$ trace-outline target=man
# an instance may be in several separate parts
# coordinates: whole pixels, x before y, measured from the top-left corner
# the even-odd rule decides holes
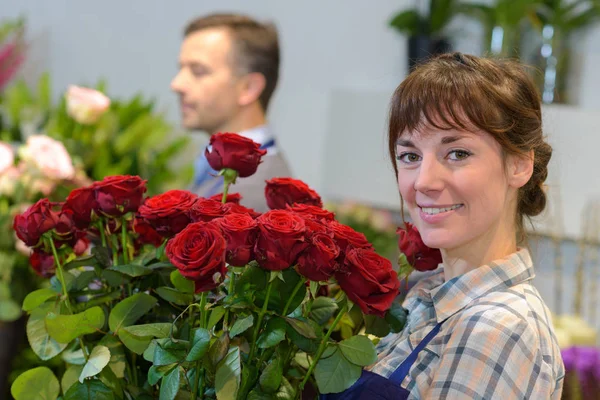
[[[220,132],[233,132],[249,138],[260,144],[267,152],[255,175],[247,178],[238,178],[237,183],[230,188],[230,193],[237,192],[242,195],[242,204],[261,212],[268,211],[264,194],[265,180],[279,176],[291,176],[288,164],[275,143],[275,138],[267,123],[266,114],[271,97],[277,85],[280,56],[277,32],[272,25],[260,23],[246,16],[233,14],[215,14],[196,19],[186,27],[179,57],[180,70],[171,83],[171,89],[179,95],[184,128],[205,131],[211,135]],[[195,163],[194,179],[191,190],[201,196],[208,197],[222,192],[223,181],[208,164],[202,152]]]

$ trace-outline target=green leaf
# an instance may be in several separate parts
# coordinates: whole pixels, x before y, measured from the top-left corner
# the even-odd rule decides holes
[[[313,339],[317,338],[315,331],[311,325],[305,321],[298,319],[293,318],[285,317],[285,321],[300,334],[306,338]]]
[[[212,344],[209,350],[209,358],[212,365],[216,367],[219,363],[227,354],[229,349],[230,339],[228,333],[224,333],[218,337],[216,341]]]
[[[416,10],[408,10],[395,15],[388,25],[394,28],[400,32],[409,36],[414,36],[423,33],[422,22],[422,18]]]
[[[64,397],[64,400],[116,400],[114,393],[105,384],[98,380],[86,380],[84,383],[76,382],[67,392]]]
[[[109,269],[102,270],[102,278],[106,280],[107,284],[111,287],[118,287],[127,284],[131,281],[131,278],[126,275],[120,273]]]
[[[407,322],[408,311],[402,307],[401,303],[394,302],[391,307],[387,312],[385,316],[385,320],[390,326],[391,331],[395,333],[402,331]]]
[[[339,342],[338,346],[342,353],[348,361],[360,366],[368,366],[376,362],[377,358],[377,353],[374,344],[365,336],[354,336]]]
[[[326,297],[317,297],[313,302],[311,309],[310,315],[312,319],[316,321],[318,324],[323,325],[327,323],[337,310],[338,306],[334,299]]]
[[[107,248],[99,246],[94,246],[91,250],[92,255],[94,256],[99,263],[101,265],[105,267],[110,267],[112,263],[111,254],[110,250]]]
[[[45,319],[46,327],[51,337],[60,343],[68,343],[80,336],[91,333],[95,333],[104,326],[105,318],[104,312],[100,307],[96,306],[86,310],[84,312],[72,315],[58,315],[50,312]]]
[[[135,336],[149,336],[157,338],[165,338],[169,336],[170,331],[172,324],[170,323],[151,323],[153,324],[134,325],[123,328],[127,332]]]
[[[157,299],[145,293],[137,293],[130,297],[125,299],[117,304],[112,310],[109,317],[109,326],[112,332],[117,333],[121,327],[125,327],[134,324],[139,318],[148,313],[157,302]]]
[[[56,276],[54,276],[50,279],[51,287],[55,292],[62,293],[62,285]],[[72,285],[75,279],[75,276],[68,272],[64,274],[65,285],[67,289],[67,291],[71,291]]]
[[[244,318],[236,320],[232,327],[230,331],[230,337],[232,338],[244,332],[248,329],[253,326],[254,318],[254,317],[251,313],[250,315]]]
[[[232,347],[229,351],[224,359],[217,366],[215,378],[215,389],[218,400],[236,400],[238,390],[240,385],[241,377],[241,368],[240,351],[239,347]]]
[[[183,293],[173,288],[164,286],[155,289],[156,293],[162,298],[167,301],[179,305],[190,305],[193,301],[193,294]]]
[[[78,290],[82,290],[85,288],[87,288],[91,281],[92,282],[96,277],[96,273],[93,271],[84,271],[77,275],[71,286],[71,290],[77,291]]]
[[[399,280],[403,280],[408,279],[409,275],[414,271],[413,267],[410,265],[405,254],[404,253],[400,253],[398,260],[399,270],[397,275],[398,275]]]
[[[374,335],[378,337],[384,337],[390,333],[390,325],[385,319],[375,315],[364,315],[365,327],[365,333],[368,334]]]
[[[169,339],[157,340],[157,346],[155,347],[155,351],[153,361],[154,365],[160,366],[161,365],[166,365],[180,362],[185,359],[186,355],[186,348],[178,343],[173,342]]]
[[[27,295],[24,300],[22,309],[27,312],[31,311],[51,298],[57,297],[59,294],[50,288],[46,288],[42,289],[39,289],[32,292]]]
[[[52,371],[46,367],[38,367],[27,371],[26,371],[17,377],[11,387],[11,395],[17,400],[30,400],[35,399],[54,400],[60,395],[60,385],[58,380]]]
[[[137,336],[130,333],[125,329],[121,329],[118,334],[119,338],[126,348],[133,352],[137,354],[143,354],[148,347],[153,338],[152,336]]]
[[[138,277],[151,274],[153,270],[140,265],[132,264],[128,264],[126,265],[119,265],[113,266],[107,269],[107,270],[119,272],[120,273],[132,277]]]
[[[172,271],[170,275],[170,279],[175,288],[181,292],[189,294],[193,294],[195,290],[194,282],[183,277],[177,268],[176,270]]]
[[[280,318],[273,318],[268,321],[264,330],[259,337],[257,343],[259,348],[263,349],[272,347],[278,344],[285,339],[286,328],[286,324],[284,320]]]
[[[63,375],[61,382],[62,392],[65,393],[76,383],[78,382],[78,379],[83,369],[83,365],[70,365],[67,369]]]
[[[311,295],[312,298],[316,298],[316,293],[317,295],[320,286],[319,282],[314,281],[310,281],[309,286],[309,288]]]
[[[67,347],[67,343],[59,343],[50,336],[46,328],[45,318],[48,312],[47,309],[39,309],[34,309],[27,322],[26,329],[28,340],[31,347],[35,354],[42,360],[47,361],[60,353]]]
[[[175,368],[163,378],[161,383],[160,388],[159,400],[173,400],[179,391],[180,387],[180,367]]]
[[[296,389],[291,384],[284,376],[282,380],[279,390],[275,395],[275,399],[278,400],[294,400],[296,397]]]
[[[186,361],[191,362],[196,361],[200,359],[205,355],[209,348],[211,336],[208,330],[202,328],[198,328],[194,330],[192,342],[192,346],[186,358]]]
[[[126,375],[124,374],[126,367],[126,358],[123,344],[116,338],[110,334],[106,334],[97,344],[107,347],[109,349],[111,356],[109,363],[109,367],[113,372],[117,378],[122,378]]]
[[[63,266],[63,270],[68,271],[75,268],[83,266],[99,266],[100,264],[94,255],[91,255],[87,256],[79,257],[69,262]]]
[[[79,382],[83,383],[83,379],[94,376],[101,372],[104,367],[109,363],[111,356],[109,349],[107,347],[98,345],[92,351],[89,357],[87,362],[84,366],[82,371],[79,377]]]
[[[0,301],[0,321],[11,322],[17,320],[22,314],[21,307],[12,299],[5,299]]]
[[[69,348],[65,349],[61,354],[61,358],[68,364],[79,365],[83,366],[86,362],[83,352],[80,346],[78,341],[74,341]]]
[[[111,368],[104,368],[98,375],[98,377],[102,383],[103,383],[115,394],[118,399],[123,400],[123,390],[121,380],[116,377]]]
[[[327,358],[319,360],[316,366],[314,374],[320,394],[334,393],[338,393],[343,391],[352,386],[359,378],[362,372],[362,368],[350,362],[343,356],[341,351],[337,350],[333,355]]]
[[[154,366],[156,365],[151,366],[148,372],[148,382],[150,385],[154,385],[158,383],[165,375],[171,372],[179,364],[175,363],[164,366]]]
[[[273,393],[277,391],[280,387],[283,376],[283,369],[280,361],[277,357],[267,365],[260,376],[259,381],[262,390],[267,393]]]
[[[225,313],[225,308],[222,306],[217,306],[212,309],[209,319],[207,329],[212,329],[223,317]]]
[[[152,340],[146,349],[143,354],[143,357],[146,361],[153,362],[155,350],[157,346],[158,345],[156,340]]]

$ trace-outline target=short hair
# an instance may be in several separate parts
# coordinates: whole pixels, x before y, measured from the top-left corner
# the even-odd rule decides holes
[[[266,112],[271,98],[276,88],[279,76],[280,52],[277,28],[271,23],[261,23],[246,15],[227,13],[220,13],[200,17],[190,22],[185,29],[184,37],[198,31],[211,28],[225,28],[232,34],[235,63],[234,67],[241,73],[261,73],[265,78],[265,87],[259,98],[259,102]]]

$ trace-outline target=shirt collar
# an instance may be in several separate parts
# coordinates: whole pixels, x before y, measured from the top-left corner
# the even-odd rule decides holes
[[[474,300],[485,295],[490,292],[502,290],[533,279],[535,275],[531,258],[528,250],[524,248],[504,258],[494,261],[445,282],[443,276],[443,268],[432,278],[432,282],[438,283],[436,287],[420,289],[419,295],[423,300],[432,302],[436,312],[436,318],[439,323],[464,308]]]
[[[261,145],[265,144],[274,138],[268,125],[264,124],[247,130],[240,131],[238,134],[244,137],[248,138]]]

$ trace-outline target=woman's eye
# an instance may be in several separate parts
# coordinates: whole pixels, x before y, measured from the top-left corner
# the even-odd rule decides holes
[[[471,154],[470,152],[463,150],[454,150],[449,153],[448,157],[452,160],[457,161],[463,160],[469,157]]]
[[[398,154],[397,159],[400,161],[406,163],[412,163],[417,162],[420,160],[420,156],[414,153],[403,153],[399,155]]]

